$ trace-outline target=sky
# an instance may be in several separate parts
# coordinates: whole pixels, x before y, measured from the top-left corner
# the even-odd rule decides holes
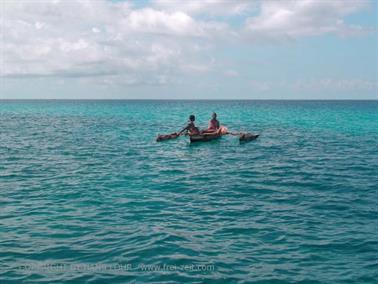
[[[300,0],[296,1],[246,0],[194,0],[190,1],[164,0],[122,1],[98,0],[87,1],[0,0],[0,99],[378,99],[378,0]]]

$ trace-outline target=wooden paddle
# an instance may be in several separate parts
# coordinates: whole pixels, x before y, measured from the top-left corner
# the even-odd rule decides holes
[[[178,137],[183,134],[180,134],[176,132],[174,133],[168,134],[158,135],[156,139],[157,142],[159,142],[167,140],[179,138]]]

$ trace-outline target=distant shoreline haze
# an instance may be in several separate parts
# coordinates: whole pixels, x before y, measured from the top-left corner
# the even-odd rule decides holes
[[[203,101],[204,102],[208,101],[221,102],[226,102],[228,101],[232,102],[243,101],[266,101],[268,102],[281,101],[316,102],[328,102],[353,101],[360,102],[378,101],[378,97],[377,99],[23,99],[0,99],[0,103],[1,102],[15,101],[13,102],[21,101],[19,102],[26,101],[149,101],[153,102],[166,101],[184,101],[182,102],[188,101],[199,102]]]

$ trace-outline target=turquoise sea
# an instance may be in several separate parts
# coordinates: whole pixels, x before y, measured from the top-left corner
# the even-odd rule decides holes
[[[378,283],[378,101],[0,101],[0,283],[186,283]],[[190,145],[187,137],[159,143],[155,142],[156,134],[175,132],[185,125],[188,116],[195,113],[198,126],[205,127],[212,111],[216,111],[222,124],[235,131],[248,131],[262,133],[256,141],[240,145],[237,137],[227,136],[215,141]]]

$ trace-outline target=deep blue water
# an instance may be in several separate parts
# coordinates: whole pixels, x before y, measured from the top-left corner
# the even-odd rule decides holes
[[[170,283],[182,282],[207,283],[374,283],[378,278],[378,192],[378,101],[0,101],[0,283],[124,283],[128,281]],[[156,134],[178,131],[185,123],[189,114],[196,114],[199,126],[205,127],[212,111],[216,111],[222,124],[232,130],[252,131],[262,134],[257,140],[240,146],[236,137],[227,136],[213,142],[190,145],[187,137],[159,143],[155,142]]]

